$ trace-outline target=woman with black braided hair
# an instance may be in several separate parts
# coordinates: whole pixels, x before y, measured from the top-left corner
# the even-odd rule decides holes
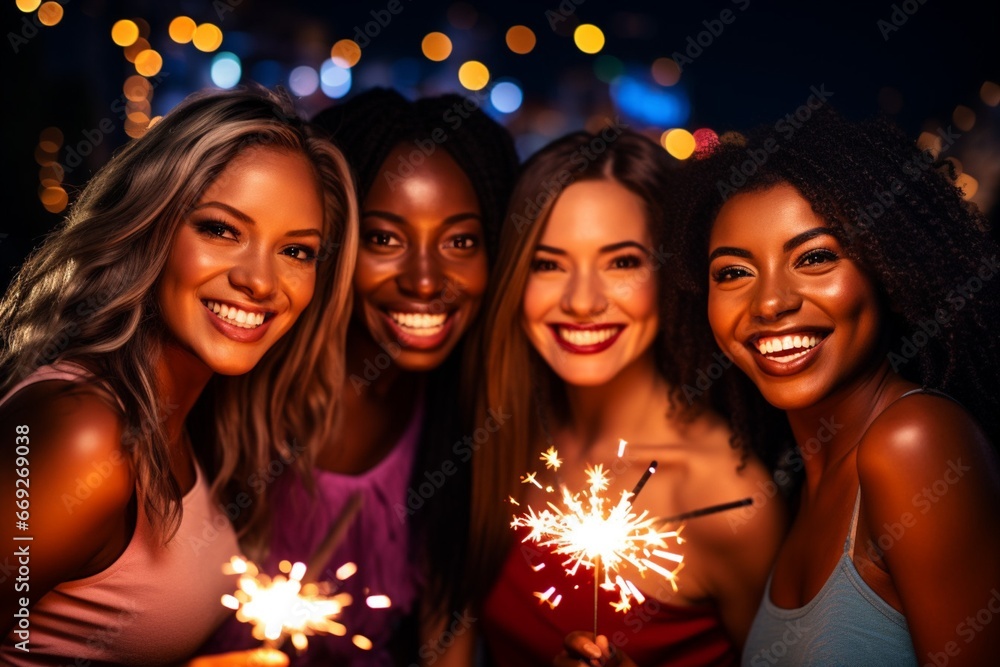
[[[479,110],[468,111],[461,96],[448,95],[409,102],[394,91],[376,88],[321,113],[314,123],[328,130],[354,170],[361,212],[358,260],[354,275],[353,314],[347,332],[344,410],[338,436],[319,455],[311,478],[287,476],[268,489],[272,512],[264,569],[276,572],[280,560],[307,562],[357,495],[362,506],[318,578],[329,581],[344,562],[356,562],[358,571],[342,585],[354,598],[339,620],[348,628],[346,636],[311,637],[308,651],[292,664],[386,665],[415,662],[417,650],[415,612],[426,611],[426,628],[461,608],[452,579],[461,566],[467,500],[452,500],[467,494],[469,449],[462,436],[474,431],[462,412],[463,339],[476,322],[499,224],[515,177],[517,158],[509,133]],[[366,598],[385,595],[392,601],[390,608],[368,608]],[[369,651],[357,635],[369,638],[374,645]],[[475,379],[474,359],[464,369]],[[228,643],[222,636],[216,649]]]
[[[774,407],[785,411],[799,450],[791,464],[806,473],[796,518],[781,549],[742,657],[748,665],[915,664],[984,665],[1000,654],[1000,626],[983,622],[1000,608],[1000,470],[996,447],[1000,433],[1000,350],[995,342],[1000,322],[1000,294],[994,285],[998,248],[986,229],[985,220],[922,152],[885,121],[854,124],[824,110],[785,141],[764,129],[750,134],[745,145],[726,144],[692,167],[697,196],[687,204],[683,250],[689,287],[705,302],[709,317],[679,330],[680,344],[696,350],[709,334]],[[690,384],[701,360],[690,356],[688,366],[677,371]],[[749,152],[771,145],[763,165],[748,161]]]

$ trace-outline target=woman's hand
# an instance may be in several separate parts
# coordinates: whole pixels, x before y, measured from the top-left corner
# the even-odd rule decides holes
[[[197,657],[184,664],[183,667],[286,667],[289,663],[288,656],[278,650],[265,648]]]
[[[636,667],[635,663],[625,654],[610,644],[606,636],[598,635],[595,641],[594,634],[576,631],[569,634],[564,641],[564,650],[554,659],[554,667],[578,667],[582,664],[594,667]]]

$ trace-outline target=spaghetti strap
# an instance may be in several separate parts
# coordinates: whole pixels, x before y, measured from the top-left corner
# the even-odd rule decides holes
[[[861,494],[860,484],[857,493],[856,500],[847,537],[845,540],[844,551],[852,560],[859,513]]]
[[[893,402],[894,403],[908,396],[916,394],[924,393],[948,399],[957,404],[962,405],[959,401],[950,395],[937,389],[926,387],[919,387],[908,391],[896,398]]]

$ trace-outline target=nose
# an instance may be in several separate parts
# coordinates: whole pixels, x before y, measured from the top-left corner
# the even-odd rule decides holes
[[[439,260],[430,248],[422,247],[415,247],[409,255],[397,280],[401,291],[421,299],[430,299],[441,294],[444,288],[444,273]]]
[[[564,312],[579,316],[592,316],[604,312],[609,305],[604,290],[604,286],[596,272],[586,271],[573,272],[567,283],[562,299],[561,306]]]
[[[279,259],[262,248],[255,249],[251,247],[247,252],[242,253],[238,262],[229,270],[229,281],[231,286],[255,300],[265,299],[273,295],[277,288],[278,280],[278,275],[276,263]]]
[[[762,272],[756,282],[751,305],[751,313],[756,319],[769,321],[779,319],[785,314],[796,311],[801,307],[802,299],[793,281],[785,279],[782,275],[768,274]]]

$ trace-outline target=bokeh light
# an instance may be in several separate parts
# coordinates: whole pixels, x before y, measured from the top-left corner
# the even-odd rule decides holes
[[[147,77],[154,76],[160,72],[163,63],[162,56],[156,51],[152,49],[147,49],[136,55],[135,62],[135,67],[138,74]]]
[[[452,43],[449,37],[443,33],[439,32],[431,32],[424,37],[421,43],[421,49],[424,56],[433,61],[438,62],[443,61],[448,58],[452,51]]]
[[[39,139],[39,146],[45,152],[54,154],[58,152],[63,143],[64,137],[62,131],[57,127],[46,127],[40,132]]]
[[[368,638],[362,635],[352,635],[352,643],[357,647],[362,650],[371,650],[373,645],[372,641]]]
[[[467,61],[460,66],[458,73],[458,77],[461,84],[466,88],[473,91],[477,91],[483,88],[488,84],[490,75],[487,67],[479,61]]]
[[[128,47],[135,43],[139,36],[139,29],[135,22],[128,20],[118,20],[112,27],[111,35],[114,43],[119,46],[124,47]]]
[[[601,51],[605,43],[604,33],[596,26],[592,24],[582,24],[576,28],[573,34],[573,38],[576,45],[583,53],[595,54]]]
[[[25,13],[29,13],[34,11],[38,8],[41,3],[41,0],[16,0],[16,5],[21,11]]]
[[[221,46],[223,39],[223,35],[221,29],[213,24],[209,23],[204,23],[197,26],[192,39],[195,48],[204,52],[212,52],[216,50]]]
[[[515,25],[508,29],[506,36],[506,44],[511,51],[517,54],[526,54],[531,52],[534,48],[536,44],[536,37],[533,31],[526,26],[520,25]]]
[[[68,193],[62,188],[63,187],[47,187],[43,189],[40,195],[40,199],[46,210],[52,213],[58,213],[64,210],[68,204]]]
[[[676,128],[664,132],[661,136],[661,143],[670,155],[680,160],[684,160],[690,158],[695,151],[697,145],[694,136],[689,132],[682,128]]]
[[[186,44],[192,41],[197,26],[194,20],[186,16],[178,16],[171,21],[168,29],[168,33],[171,39],[179,44]]]
[[[238,84],[242,75],[242,65],[239,57],[231,52],[225,51],[217,54],[213,59],[210,71],[210,76],[214,85],[223,89],[228,89],[233,87]]]
[[[140,75],[136,74],[127,78],[123,85],[123,92],[127,100],[136,102],[148,99],[152,93],[152,87],[148,80]]]
[[[40,23],[46,26],[53,26],[59,23],[63,17],[64,13],[62,5],[54,1],[44,2],[39,8],[37,16]]]
[[[327,60],[322,64],[320,74],[320,86],[323,93],[328,97],[334,99],[338,99],[344,96],[350,91],[352,84],[352,75],[350,69],[341,66],[332,58]]]
[[[651,69],[651,73],[654,80],[658,84],[665,87],[673,86],[679,81],[681,74],[681,70],[678,64],[671,58],[662,57],[656,59],[653,63]]]
[[[606,83],[610,83],[623,74],[625,70],[625,67],[621,60],[611,55],[604,54],[595,59],[594,64],[594,71],[597,78]]]
[[[954,110],[952,116],[952,120],[957,127],[964,132],[970,131],[975,124],[976,120],[975,112],[970,108],[963,105],[959,105]]]
[[[356,65],[360,61],[361,55],[361,48],[356,42],[350,39],[341,39],[332,46],[331,51],[331,58],[336,65],[342,68],[350,68]]]
[[[975,196],[979,186],[978,180],[967,173],[963,173],[958,176],[955,181],[955,186],[959,188],[963,191],[963,197],[967,200]]]
[[[317,71],[312,67],[304,65],[294,68],[289,75],[289,87],[294,94],[303,97],[311,95],[316,92],[319,87],[320,80]]]
[[[645,124],[662,127],[676,127],[687,123],[690,112],[690,104],[684,90],[680,87],[664,88],[649,81],[648,76],[643,72],[639,75],[627,72],[610,84],[609,92],[617,107],[626,115]]]
[[[991,81],[985,81],[981,87],[980,92],[980,96],[983,102],[989,106],[994,107],[1000,105],[1000,85]]]
[[[503,114],[511,113],[519,109],[523,101],[523,93],[520,87],[515,83],[511,81],[504,81],[496,84],[490,91],[490,100],[495,109]]]
[[[134,64],[138,54],[151,48],[150,43],[145,38],[139,37],[130,45],[124,48],[124,55],[127,61]]]
[[[692,135],[696,144],[695,153],[699,156],[703,156],[712,152],[720,143],[718,134],[713,130],[709,128],[702,128],[694,131]]]
[[[478,19],[478,12],[471,4],[464,2],[456,2],[451,5],[447,11],[447,18],[453,27],[460,30],[467,30],[472,28],[476,23]]]

